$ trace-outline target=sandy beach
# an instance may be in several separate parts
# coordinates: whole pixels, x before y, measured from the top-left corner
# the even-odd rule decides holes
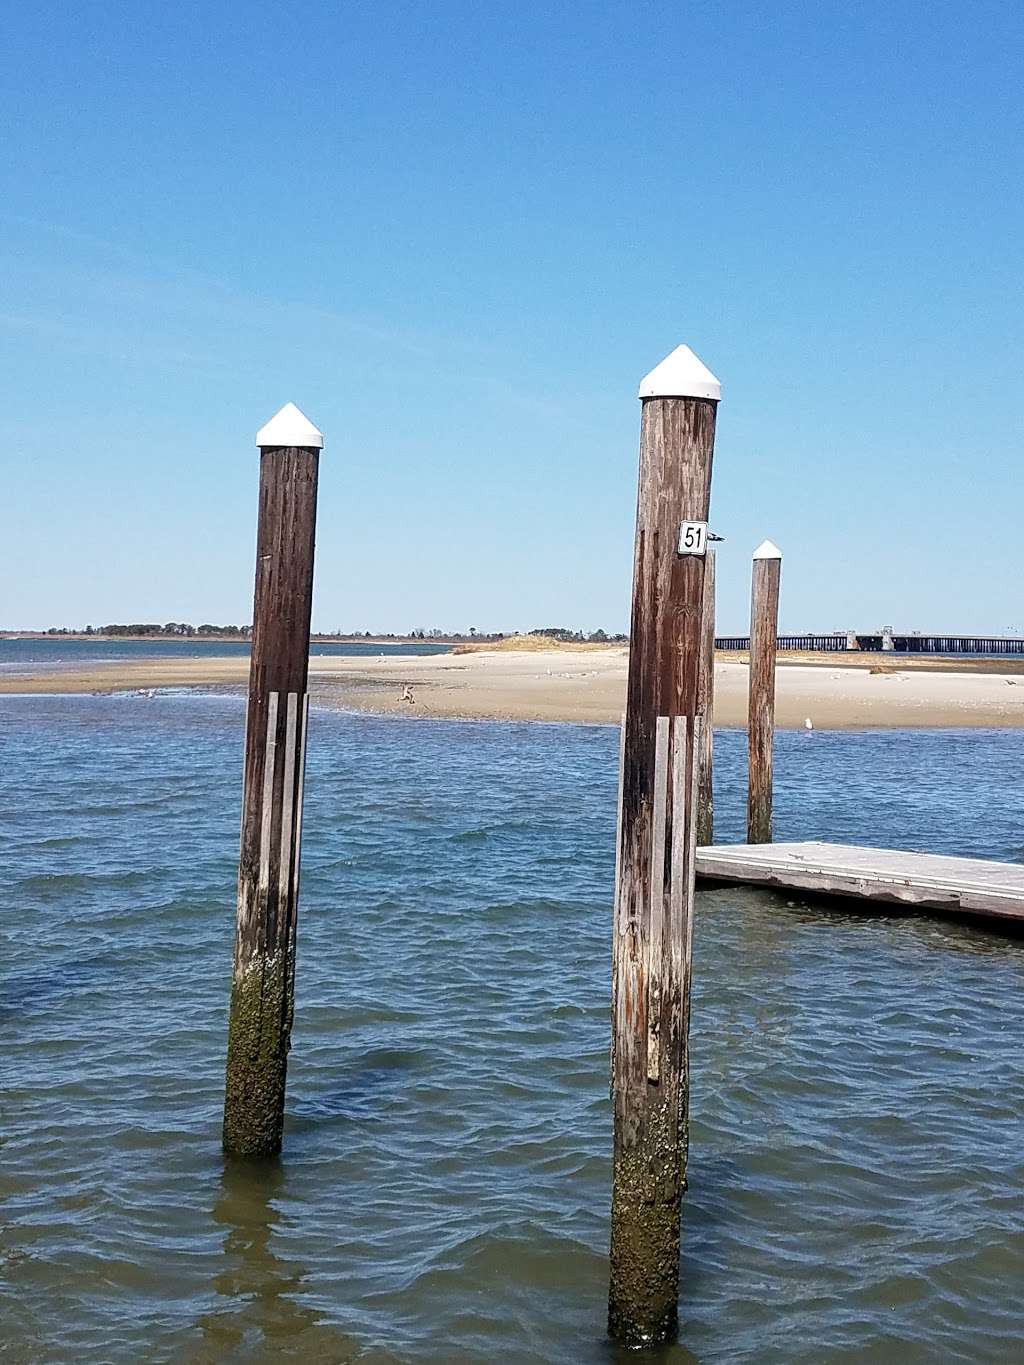
[[[410,715],[613,723],[620,718],[624,703],[627,656],[626,648],[536,651],[499,650],[419,657],[318,656],[313,648],[309,686],[317,704]],[[815,728],[997,726],[1024,726],[1024,659],[887,659],[878,655],[832,657],[820,655],[780,657],[777,679],[777,722],[781,728],[802,728],[809,717]],[[149,658],[66,670],[10,672],[0,678],[0,694],[97,693],[165,688],[238,686],[247,680],[248,656],[230,657]],[[715,723],[725,727],[745,725],[748,667],[743,656],[721,656],[716,660]],[[413,701],[401,699],[407,687]]]

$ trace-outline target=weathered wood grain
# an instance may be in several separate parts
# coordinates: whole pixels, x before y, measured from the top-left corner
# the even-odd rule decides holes
[[[747,821],[747,839],[749,843],[770,843],[772,838],[773,762],[775,715],[775,684],[778,614],[781,558],[754,558],[752,577],[748,720],[749,777]]]
[[[269,447],[261,450],[259,507],[252,646],[244,760],[243,803],[234,966],[230,1009],[223,1142],[227,1154],[255,1158],[275,1155],[281,1147],[287,1061],[294,1004],[294,976],[301,818],[307,708],[307,683],[319,450],[303,447]]]
[[[676,1327],[679,1272],[680,1202],[685,1154],[687,993],[692,915],[700,729],[698,707],[705,559],[676,553],[680,521],[707,521],[717,402],[701,398],[650,398],[643,400],[630,655],[624,731],[613,957],[613,1072],[614,1146],[609,1327],[613,1337],[634,1344],[670,1338]]]
[[[1024,866],[1000,862],[815,842],[770,845],[722,845],[697,850],[697,877],[709,883],[745,883],[939,911],[989,916],[1024,923]]]

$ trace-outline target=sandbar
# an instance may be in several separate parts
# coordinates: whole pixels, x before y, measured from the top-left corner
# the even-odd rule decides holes
[[[315,704],[408,716],[617,723],[624,708],[628,653],[625,647],[579,650],[522,651],[502,649],[424,656],[317,655],[315,643],[310,658],[310,691]],[[1024,659],[962,659],[892,658],[876,655],[779,655],[776,720],[780,728],[813,728],[1024,726]],[[170,688],[238,688],[248,680],[248,653],[227,657],[144,658],[64,669],[9,671],[0,676],[0,694],[108,693]],[[742,655],[718,655],[715,670],[715,725],[740,728],[746,724],[748,664]]]

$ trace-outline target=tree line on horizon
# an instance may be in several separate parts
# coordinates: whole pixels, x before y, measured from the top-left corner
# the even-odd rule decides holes
[[[170,622],[165,624],[153,623],[110,624],[97,627],[88,624],[83,630],[67,627],[51,627],[46,631],[46,635],[72,635],[130,637],[149,636],[163,636],[181,638],[220,636],[247,638],[251,635],[251,626],[203,624],[196,626],[188,623]]]
[[[218,625],[207,623],[196,625],[182,622],[152,623],[133,623],[114,623],[98,626],[88,625],[83,629],[66,626],[49,628],[44,632],[49,636],[79,635],[124,638],[155,637],[180,638],[206,638],[213,637],[250,639],[251,625]],[[510,637],[511,632],[481,632],[471,626],[467,632],[448,632],[436,627],[430,628],[416,627],[405,635],[393,632],[350,631],[314,632],[316,639],[340,639],[450,641],[499,641]],[[622,633],[608,633],[600,628],[590,632],[564,627],[542,627],[526,632],[531,636],[552,638],[564,643],[625,643],[629,637]]]

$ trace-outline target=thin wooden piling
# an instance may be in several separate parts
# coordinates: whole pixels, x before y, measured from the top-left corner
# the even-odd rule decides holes
[[[698,713],[701,717],[701,733],[697,817],[697,843],[701,846],[711,845],[714,839],[713,764],[713,724],[715,633],[715,549],[709,546],[705,560],[702,617],[701,653],[698,698]]]
[[[642,416],[630,655],[622,765],[613,954],[613,1023],[612,1076],[614,1140],[609,1312],[609,1332],[629,1345],[667,1340],[677,1328],[681,1200],[685,1156],[686,1046],[701,722],[698,703],[708,508],[719,383],[687,347],[678,348],[641,382]]]
[[[318,469],[322,435],[293,404],[288,404],[256,435],[260,451],[259,510],[252,645],[245,747],[243,804],[234,965],[230,1007],[223,1140],[226,1155],[259,1159],[276,1155],[281,1148],[287,1060],[293,1014],[296,932],[308,697],[307,687]]]
[[[747,842],[751,844],[772,842],[773,764],[776,654],[777,650],[781,552],[771,541],[766,540],[754,552],[752,570],[751,619],[748,714],[748,787]]]

